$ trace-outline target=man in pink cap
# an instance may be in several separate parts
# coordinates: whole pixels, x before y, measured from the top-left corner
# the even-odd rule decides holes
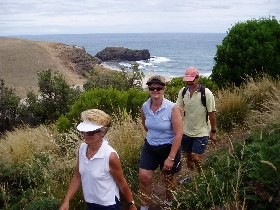
[[[193,67],[187,68],[183,79],[187,85],[179,91],[178,96],[176,103],[184,112],[184,132],[181,144],[182,150],[186,155],[187,163],[187,167],[193,171],[196,167],[199,173],[201,169],[200,163],[205,150],[208,143],[208,139],[211,139],[215,144],[216,138],[216,113],[215,102],[214,97],[212,93],[209,89],[204,87],[199,84],[199,72],[197,68]],[[182,180],[182,182],[191,180],[188,176],[186,180]]]

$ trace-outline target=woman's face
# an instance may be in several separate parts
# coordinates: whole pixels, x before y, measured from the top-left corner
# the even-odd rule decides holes
[[[82,132],[82,133],[85,143],[89,144],[93,144],[99,142],[102,138],[102,132],[99,128],[99,130],[86,132]]]
[[[154,98],[159,98],[163,97],[164,91],[164,86],[163,86],[159,84],[152,84],[147,88],[149,88],[149,92],[151,97]]]

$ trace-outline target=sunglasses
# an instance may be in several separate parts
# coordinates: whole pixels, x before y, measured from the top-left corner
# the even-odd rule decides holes
[[[159,91],[163,90],[163,87],[149,87],[150,92],[151,91],[155,91],[153,90]]]
[[[95,135],[95,134],[100,132],[102,130],[94,130],[96,131],[82,132],[82,134],[87,136],[91,136]]]

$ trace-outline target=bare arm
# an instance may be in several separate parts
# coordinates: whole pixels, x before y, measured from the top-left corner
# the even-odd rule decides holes
[[[110,173],[111,173],[119,188],[125,199],[128,203],[134,200],[133,199],[132,193],[124,176],[121,165],[120,161],[116,153],[111,153],[109,160]],[[135,205],[129,205],[129,210],[137,210],[137,209]]]
[[[171,117],[172,126],[174,134],[174,137],[170,153],[169,154],[169,158],[166,159],[164,165],[164,169],[167,170],[172,167],[173,163],[174,162],[170,160],[173,159],[174,159],[179,148],[180,147],[183,133],[183,123],[179,107],[178,107],[175,105],[172,110],[172,119]]]
[[[146,132],[148,131],[147,127],[145,126],[145,122],[146,118],[143,111],[143,106],[141,109],[141,116],[142,124]]]
[[[216,122],[216,112],[210,112],[208,113],[211,127],[210,138],[213,142],[214,143],[216,143],[216,127],[217,127]],[[213,132],[214,130],[215,132]]]
[[[180,109],[176,106],[174,106],[172,110],[172,126],[174,134],[174,138],[171,149],[169,156],[173,158],[174,158],[181,144],[182,137],[183,133],[183,123],[182,118],[180,113]]]
[[[81,184],[81,178],[78,167],[79,164],[77,160],[77,163],[75,169],[74,174],[71,180],[67,193],[61,206],[59,209],[60,210],[68,210],[69,208],[69,203],[72,198],[75,194],[79,188]]]

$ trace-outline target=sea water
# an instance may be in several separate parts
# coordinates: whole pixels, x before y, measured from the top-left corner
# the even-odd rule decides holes
[[[48,35],[31,35],[17,36],[15,37],[42,41],[57,42],[69,45],[77,45],[85,48],[86,51],[93,56],[98,52],[108,47],[123,47],[136,50],[147,49],[149,50],[151,57],[149,60],[141,61],[137,61],[140,70],[144,72],[145,75],[150,74],[160,74],[164,76],[172,77],[183,76],[185,69],[190,66],[194,66],[198,68],[201,74],[207,76],[211,74],[214,64],[214,59],[217,49],[217,45],[220,45],[226,34],[218,33],[127,33],[115,34],[111,33],[109,34],[70,34]],[[124,62],[106,62],[103,64],[112,68],[117,69],[127,68],[131,67],[131,62],[122,61]]]

